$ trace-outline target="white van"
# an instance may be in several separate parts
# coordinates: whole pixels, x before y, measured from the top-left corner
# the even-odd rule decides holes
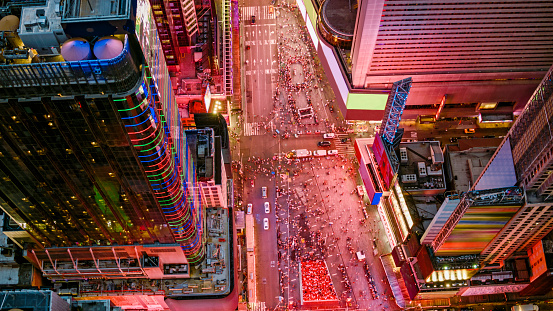
[[[267,198],[267,187],[263,187],[261,188],[262,194],[262,198]]]
[[[325,150],[315,150],[313,153],[314,156],[325,156],[327,155],[327,151]]]
[[[250,202],[247,206],[247,214],[252,214],[252,205]]]

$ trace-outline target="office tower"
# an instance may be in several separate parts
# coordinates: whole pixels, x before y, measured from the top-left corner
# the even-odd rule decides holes
[[[500,229],[480,252],[480,262],[482,266],[499,267],[513,254],[517,252],[524,252],[540,241],[550,232],[553,221],[553,208],[550,197],[552,191],[550,174],[552,147],[552,134],[550,129],[553,94],[551,79],[552,69],[550,69],[532,96],[524,110],[484,169],[469,193],[463,197],[432,243],[434,250],[438,252],[459,226],[463,218],[474,204],[474,195],[479,196],[485,200],[502,201],[504,206],[510,205],[506,191],[510,189],[521,194],[524,198],[523,205],[512,211],[507,221],[502,222]],[[502,214],[506,211],[499,209]]]
[[[376,1],[314,0],[297,0],[298,4],[327,75],[335,92],[341,110],[346,119],[381,120],[385,104],[385,95],[391,88],[393,82],[408,77],[413,77],[413,84],[403,118],[413,119],[420,115],[436,115],[438,109],[446,107],[442,115],[455,111],[456,115],[479,116],[484,119],[508,119],[521,110],[544,75],[553,62],[553,49],[550,43],[552,38],[553,4],[546,1],[521,2],[514,0],[497,0],[484,2],[416,1],[380,0]]]
[[[144,0],[123,0],[108,2],[52,1],[34,5],[14,3],[0,22],[3,31],[0,61],[0,119],[0,206],[16,224],[3,233],[24,248],[26,258],[46,277],[55,282],[87,280],[80,288],[80,294],[95,295],[99,292],[142,290],[161,298],[150,303],[164,305],[162,297],[208,296],[212,298],[226,296],[234,289],[232,222],[229,200],[232,196],[232,182],[227,176],[229,169],[228,136],[223,118],[215,114],[210,126],[197,122],[202,127],[195,132],[184,133],[161,41],[156,28],[157,21],[149,2]]]
[[[526,191],[526,204],[513,218],[505,228],[483,252],[482,261],[489,264],[501,264],[501,260],[515,252],[528,249],[540,241],[550,231],[553,224],[553,207],[550,196],[553,192],[551,170],[553,163],[552,155],[553,151],[553,134],[550,127],[553,122],[551,115],[553,104],[553,85],[551,81],[553,69],[550,69],[526,106],[524,111],[518,119],[506,137],[502,148],[510,151],[511,157],[507,158],[514,168],[513,178],[505,179],[509,182],[516,181],[517,185]],[[496,182],[501,173],[497,166],[490,163],[479,179],[475,189]],[[497,150],[496,154],[500,154],[501,150]]]
[[[2,102],[4,123],[0,131],[3,138],[3,175],[2,196],[4,209],[27,230],[35,241],[46,247],[51,246],[168,243],[179,242],[191,263],[200,260],[204,250],[199,240],[201,232],[198,213],[188,201],[182,178],[182,159],[183,151],[178,114],[161,51],[155,49],[159,42],[154,28],[148,29],[149,12],[141,9],[149,3],[138,1],[137,33],[129,32],[124,23],[132,22],[136,3],[122,1],[114,20],[124,26],[110,31],[103,30],[109,19],[85,30],[83,26],[107,11],[102,6],[91,11],[69,11],[74,2],[64,2],[62,18],[57,17],[55,2],[51,1],[43,7],[22,7],[19,35],[26,47],[35,47],[35,52],[46,48],[52,53],[37,56],[45,62],[24,63],[25,59],[2,66]],[[56,39],[41,47],[39,38],[51,38],[51,32],[59,38],[64,35],[91,32],[94,36],[111,35],[95,42],[96,60],[89,60],[91,51],[82,60],[65,62],[56,55]],[[91,45],[85,40],[74,38],[61,43],[61,56],[71,59]],[[34,16],[43,16],[47,23],[30,26]],[[140,45],[147,51],[158,52],[155,56],[148,52],[146,63],[141,59]],[[70,31],[63,33],[64,19],[69,20],[65,25]],[[101,53],[109,53],[109,59],[102,59]]]

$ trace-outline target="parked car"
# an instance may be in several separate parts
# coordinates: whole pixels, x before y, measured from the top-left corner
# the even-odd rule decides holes
[[[270,206],[269,202],[265,202],[264,205],[266,215],[267,214],[271,213],[270,212]]]
[[[321,141],[316,144],[320,147],[329,147],[331,146],[331,142],[329,141]]]
[[[269,222],[268,218],[264,218],[263,223],[264,226],[264,230],[268,230],[269,228]]]
[[[327,153],[327,155],[336,155],[338,154],[338,150],[328,150]]]
[[[335,133],[325,133],[323,136],[323,138],[328,139],[333,138],[335,137]]]

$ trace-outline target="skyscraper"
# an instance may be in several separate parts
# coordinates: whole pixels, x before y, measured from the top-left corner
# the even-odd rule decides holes
[[[511,187],[518,187],[524,197],[523,205],[517,209],[515,213],[510,215],[507,222],[503,221],[499,231],[494,233],[493,237],[480,252],[480,263],[484,266],[502,266],[504,261],[515,252],[529,249],[551,231],[553,220],[553,206],[550,195],[553,190],[550,175],[553,134],[550,128],[552,122],[551,115],[553,97],[552,68],[548,72],[532,96],[522,113],[488,163],[472,188],[471,195],[465,196],[451,213],[449,218],[435,238],[432,244],[435,251],[439,251],[451,236],[474,203],[471,197],[475,195],[486,196],[485,192],[494,196],[487,195],[487,200],[504,201],[505,191],[499,191]],[[504,207],[498,209],[501,213],[505,213]]]
[[[136,35],[123,29],[107,32],[100,25],[91,32],[96,35],[116,35],[105,39],[111,41],[102,46],[98,40],[94,50],[119,48],[117,56],[109,59],[83,60],[68,62],[59,61],[32,63],[16,62],[2,66],[3,138],[3,201],[6,211],[28,230],[34,239],[44,246],[181,242],[190,261],[199,261],[203,253],[199,238],[198,216],[187,200],[182,178],[181,160],[183,152],[177,113],[164,59],[150,53],[146,54],[147,62],[141,61],[140,44],[148,51],[153,51],[158,41],[155,29],[143,29],[147,15],[139,11]],[[63,19],[55,19],[55,4],[48,2],[46,7],[22,7],[21,30],[23,43],[27,45],[27,38],[45,36],[47,27],[53,32],[62,32]],[[78,27],[97,13],[80,11],[74,15],[67,13],[63,16],[70,21],[73,32],[86,32]],[[50,24],[29,29],[26,16],[43,14]],[[127,21],[132,22],[136,3],[121,1]],[[79,48],[73,42],[83,42],[86,50],[87,41],[66,41],[60,51]],[[56,59],[55,55],[38,55],[44,59]],[[73,2],[68,1],[63,8],[66,12]],[[96,12],[103,12],[102,8],[96,8]]]
[[[219,125],[216,135],[210,128],[184,133],[166,61],[165,44],[158,34],[158,18],[147,0],[120,0],[110,2],[48,1],[35,5],[18,3],[6,8],[8,15],[0,21],[0,28],[3,32],[0,71],[0,117],[3,121],[0,127],[0,206],[21,227],[4,233],[26,250],[26,256],[45,276],[54,281],[100,279],[164,280],[163,284],[147,283],[150,295],[173,296],[199,295],[215,297],[228,295],[233,289],[232,248],[232,219],[227,210],[230,185],[225,170],[231,160],[227,154],[223,160],[221,145],[228,149],[226,126]],[[135,290],[122,283],[96,284],[106,292],[116,290]],[[214,273],[212,284],[201,278]],[[207,229],[215,228],[217,232],[208,236]],[[224,122],[223,117],[215,116],[219,123]]]
[[[414,119],[419,114],[435,115],[439,107],[460,109],[463,113],[474,115],[476,111],[486,118],[490,108],[493,114],[511,114],[521,110],[537,85],[553,62],[552,35],[553,5],[546,1],[521,2],[514,0],[497,0],[484,2],[415,1],[380,0],[376,1],[314,0],[302,0],[297,2],[323,65],[331,82],[343,115],[348,119],[380,120],[385,106],[384,96],[391,88],[393,82],[408,77],[413,77],[413,84],[404,114],[404,118]]]

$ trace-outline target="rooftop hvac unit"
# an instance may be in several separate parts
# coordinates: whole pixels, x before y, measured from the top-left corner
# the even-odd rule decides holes
[[[407,148],[400,148],[400,160],[402,164],[404,164],[408,163],[408,159]]]
[[[416,174],[406,174],[401,176],[402,182],[403,183],[416,183],[417,181],[417,179]]]
[[[419,177],[426,177],[427,175],[426,165],[425,162],[418,162],[418,173]]]

